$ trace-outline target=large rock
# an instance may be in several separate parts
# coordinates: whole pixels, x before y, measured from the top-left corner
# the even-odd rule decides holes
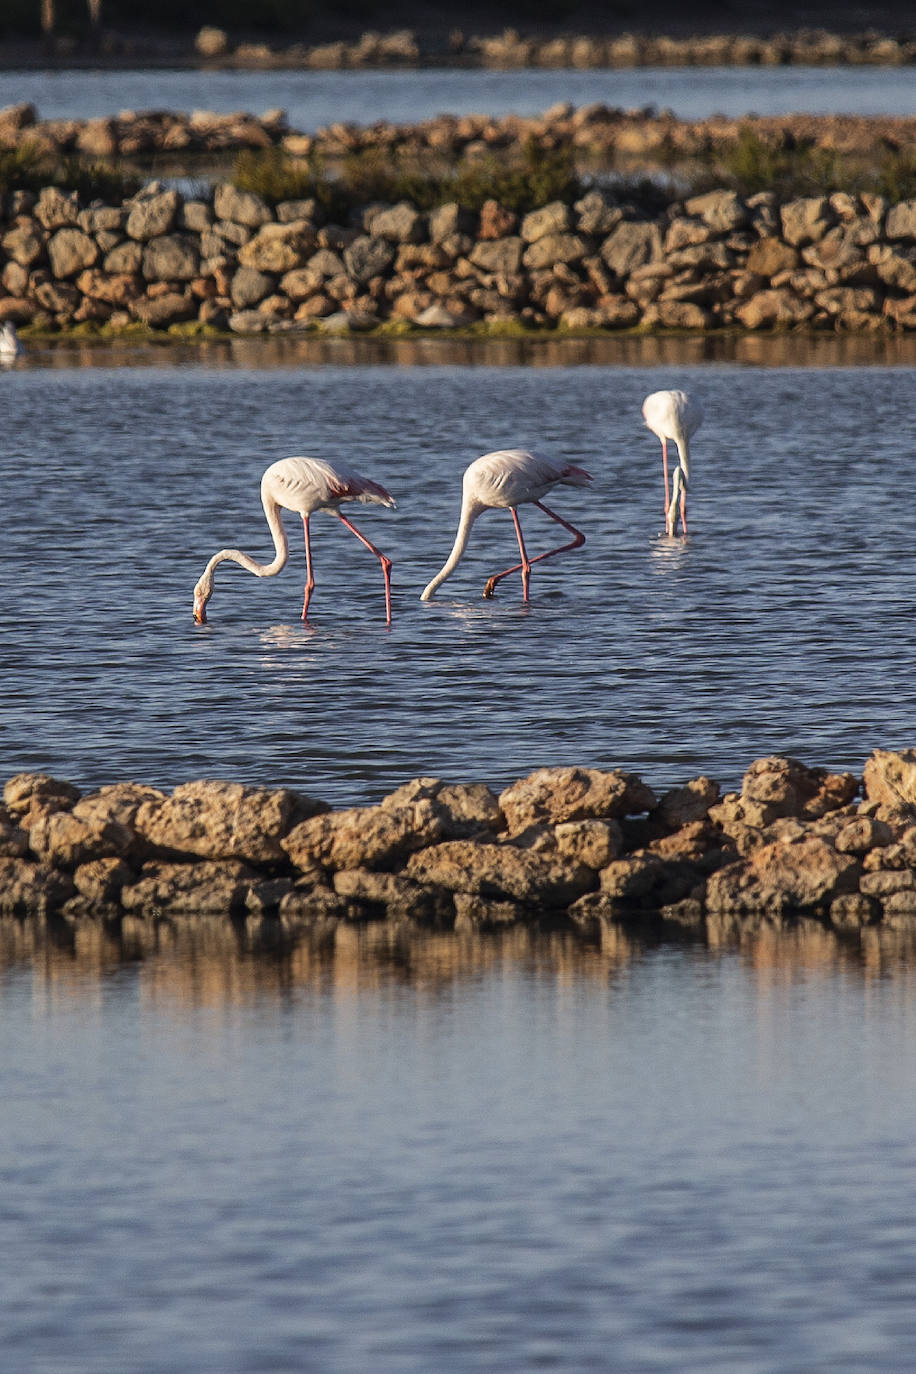
[[[737,193],[731,190],[716,190],[689,198],[685,204],[685,210],[689,216],[699,217],[717,234],[727,234],[744,226],[748,218],[747,208]]]
[[[152,916],[162,913],[178,912],[201,915],[229,916],[244,913],[247,893],[257,875],[241,861],[204,861],[197,863],[154,863],[145,864],[137,880],[122,887],[120,896],[121,904],[126,911]]]
[[[301,267],[315,249],[317,241],[315,227],[306,221],[265,225],[245,244],[239,249],[238,258],[240,264],[265,272],[280,275]]]
[[[20,858],[0,858],[0,914],[33,915],[45,915],[57,909],[74,894],[74,886],[71,878],[43,864],[36,864]]]
[[[571,767],[549,767],[539,769],[505,789],[499,797],[499,803],[511,833],[518,833],[532,825],[597,818],[602,819],[617,818],[650,810],[657,804],[655,794],[636,775],[618,770],[607,772],[595,769]]]
[[[188,234],[173,234],[149,239],[145,245],[142,258],[142,274],[149,281],[190,281],[198,276],[200,265],[197,239]]]
[[[71,812],[54,812],[38,818],[29,830],[29,847],[38,858],[53,867],[71,869],[96,859],[109,858],[121,858],[129,852],[136,836],[129,828],[113,820],[90,822],[79,818]]]
[[[578,234],[548,234],[540,237],[525,251],[522,261],[529,270],[535,271],[551,267],[558,263],[567,263],[580,262],[589,252],[588,246]]]
[[[395,259],[395,249],[387,239],[371,236],[363,235],[353,241],[344,251],[343,256],[346,270],[351,279],[358,283],[365,283],[385,272]]]
[[[835,215],[827,197],[821,196],[795,199],[780,206],[782,237],[788,243],[797,247],[818,241],[835,222]]]
[[[99,256],[99,250],[95,240],[76,227],[58,229],[48,242],[47,249],[52,273],[55,278],[64,279],[75,276],[81,271],[94,265]]]
[[[426,237],[426,224],[423,215],[413,206],[406,202],[401,202],[391,207],[376,211],[367,225],[372,236],[382,238],[399,244],[418,243]]]
[[[394,804],[346,809],[307,819],[293,829],[282,841],[282,847],[294,865],[305,873],[380,867],[400,859],[416,849],[433,843],[441,837],[444,829],[440,811],[432,799],[426,797],[400,805]]]
[[[916,808],[916,748],[897,751],[876,749],[866,762],[863,777],[865,794],[868,801],[887,808],[891,811],[908,812]]]
[[[283,838],[304,818],[327,810],[326,804],[290,790],[251,788],[238,783],[219,781],[195,781],[178,786],[166,800],[153,799],[140,803],[134,817],[134,828],[155,848],[169,855],[183,855],[217,859],[239,859],[254,863],[271,863],[284,857]]]
[[[635,269],[662,257],[662,241],[660,229],[656,223],[641,221],[623,221],[608,235],[600,249],[601,258],[617,276],[622,278],[627,276]]]
[[[33,220],[15,225],[4,234],[0,240],[0,244],[6,257],[26,268],[31,266],[40,259],[45,250],[46,238]]]
[[[569,207],[565,203],[557,201],[530,212],[522,220],[519,233],[528,245],[546,236],[553,236],[566,234],[570,227],[571,219]]]
[[[413,881],[454,892],[471,893],[486,897],[509,898],[551,908],[565,907],[595,885],[594,871],[584,865],[562,861],[553,856],[518,849],[508,844],[483,844],[468,840],[454,840],[431,846],[411,855],[406,866],[406,875]]]
[[[66,192],[57,187],[49,186],[41,189],[33,214],[46,229],[51,231],[70,226],[75,226],[78,222],[80,209],[77,195],[75,191]]]
[[[49,812],[71,810],[81,797],[80,789],[69,783],[44,773],[18,773],[7,780],[3,792],[3,803],[10,816],[28,829],[34,819]]]
[[[273,217],[267,203],[259,196],[254,193],[241,191],[229,184],[221,184],[216,187],[214,194],[214,211],[217,219],[233,222],[255,230],[270,221]]]
[[[509,236],[496,239],[479,241],[473,248],[469,255],[469,261],[483,272],[498,276],[509,277],[516,275],[520,269],[524,247],[524,241],[518,236]]]
[[[916,200],[906,200],[893,205],[888,209],[885,222],[885,230],[887,238],[894,240],[916,240]]]
[[[779,912],[795,910],[824,910],[837,896],[858,891],[860,866],[855,856],[839,853],[825,840],[816,836],[809,836],[789,845],[778,842],[756,848],[748,858],[726,866],[711,874],[707,882],[705,900],[709,912]]]
[[[233,274],[230,290],[231,301],[237,310],[243,311],[255,306],[275,291],[276,278],[254,268],[242,266]]]
[[[158,190],[147,194],[142,193],[133,200],[126,224],[126,232],[133,239],[143,241],[167,235],[174,225],[180,202],[179,193],[174,190]]]

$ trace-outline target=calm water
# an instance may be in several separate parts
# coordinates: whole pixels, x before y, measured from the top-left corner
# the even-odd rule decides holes
[[[209,364],[200,353],[148,349],[144,366],[66,366],[72,354],[37,350],[25,366],[0,374],[4,427],[0,474],[4,521],[0,656],[6,668],[0,723],[4,774],[40,768],[87,787],[128,777],[166,786],[204,775],[300,787],[337,805],[372,800],[420,773],[501,786],[544,763],[631,767],[660,789],[704,772],[733,787],[754,757],[784,749],[809,762],[859,771],[872,748],[912,746],[916,732],[910,471],[913,367],[772,367],[719,363],[659,367],[580,365],[495,366],[442,364],[431,346],[425,366],[313,363],[291,348],[285,364],[259,368],[256,346]],[[394,561],[394,622],[385,629],[379,565],[336,520],[319,515],[312,521],[317,584],[308,625],[300,621],[304,567],[300,525],[290,515],[291,560],[279,578],[260,580],[231,565],[219,569],[207,627],[192,624],[191,591],[210,554],[226,546],[272,555],[257,491],[263,467],[278,457],[301,453],[342,458],[386,484],[399,508],[355,507],[354,518]],[[529,607],[511,578],[491,602],[480,597],[486,576],[516,560],[510,517],[492,510],[479,519],[463,564],[430,605],[417,598],[452,546],[464,466],[481,452],[512,445],[536,447],[589,469],[594,489],[554,492],[553,507],[587,533],[585,548],[534,569]],[[690,541],[663,538],[660,445],[641,425],[641,400],[651,389],[682,384],[702,397],[708,418],[694,442]],[[531,553],[557,542],[549,522],[531,507],[521,513]]]
[[[679,945],[647,949],[622,934],[605,949],[579,952],[563,939],[395,940],[370,930],[260,955],[217,925],[114,939],[84,931],[77,954],[11,922],[1,922],[0,1237],[5,1263],[4,1355],[11,1368],[37,1374],[242,1374],[556,1370],[686,1374],[901,1370],[916,1338],[916,1022],[911,949],[873,931],[863,953],[850,952],[817,926],[719,951]]]
[[[0,1247],[7,1263],[4,1354],[28,1374],[429,1374],[547,1369],[652,1374],[897,1371],[916,1337],[916,947],[911,933],[870,931],[850,946],[812,923],[729,942],[643,944],[622,929],[590,949],[564,937],[414,937],[373,926],[282,944],[265,929],[128,919],[121,930],[0,922]],[[501,785],[547,762],[632,767],[660,790],[704,771],[733,787],[752,758],[776,749],[858,772],[872,747],[913,745],[912,350],[897,340],[871,356],[864,341],[717,342],[629,340],[544,346],[240,341],[213,348],[33,348],[24,363],[0,374],[2,546],[0,755],[4,773],[43,768],[87,787],[128,777],[168,786],[201,775],[296,786],[337,804],[372,800],[417,773]],[[304,567],[294,520],[291,565],[273,581],[223,568],[205,628],[191,623],[191,590],[210,552],[229,544],[269,554],[257,483],[269,460],[301,451],[343,457],[391,487],[399,509],[357,508],[356,519],[395,561],[395,623],[386,631],[378,565],[335,520],[313,520],[318,583],[308,626],[298,620]],[[558,491],[552,504],[588,534],[583,550],[534,569],[530,607],[511,583],[491,602],[479,597],[485,576],[515,559],[509,516],[487,512],[457,573],[431,606],[417,598],[453,540],[463,465],[486,448],[532,444],[589,468],[595,489]],[[701,394],[708,417],[694,444],[690,541],[661,538],[661,455],[639,418],[646,392],[676,384]],[[522,511],[532,553],[549,537],[541,516]]]
[[[598,102],[630,109],[651,105],[671,110],[680,118],[702,118],[718,113],[736,117],[746,114],[777,115],[798,112],[908,115],[916,113],[916,68],[681,68],[617,70],[445,70],[332,72],[132,71],[0,71],[0,107],[25,100],[35,103],[41,117],[103,117],[125,109],[206,109],[219,111],[285,109],[292,127],[311,131],[341,119],[368,125],[379,119],[410,122],[446,113],[537,114],[563,100],[577,105]]]

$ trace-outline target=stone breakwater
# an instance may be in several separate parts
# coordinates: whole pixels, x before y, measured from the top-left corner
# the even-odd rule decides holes
[[[594,189],[573,204],[556,201],[520,217],[493,200],[473,215],[452,202],[425,214],[409,203],[363,208],[347,226],[325,222],[315,199],[269,204],[257,195],[221,183],[208,198],[188,198],[155,182],[121,204],[81,204],[77,195],[54,187],[7,194],[0,219],[0,319],[45,330],[83,328],[227,329],[244,334],[322,329],[513,327],[606,330],[812,329],[869,332],[916,329],[916,199],[889,205],[881,196],[838,194],[780,201],[771,191],[744,198],[724,189],[692,197],[652,219]]]
[[[721,796],[718,784],[703,775],[659,796],[632,772],[572,767],[541,768],[496,794],[483,784],[450,784],[434,778],[412,779],[375,805],[336,810],[300,792],[217,781],[186,782],[170,793],[137,783],[114,784],[89,793],[44,774],[21,773],[7,781],[0,810],[0,914],[90,918],[211,916],[276,919],[289,926],[405,919],[439,929],[487,929],[525,923],[597,933],[606,922],[664,920],[696,928],[807,916],[841,931],[879,924],[887,929],[916,923],[916,750],[873,752],[861,777],[814,768],[785,755],[761,758],[749,766],[740,792]]]
[[[354,40],[278,47],[262,42],[234,42],[225,29],[207,25],[196,35],[196,53],[210,64],[229,67],[333,69],[435,65],[480,66],[499,69],[531,68],[627,68],[644,66],[849,65],[895,66],[916,62],[916,36],[881,33],[874,28],[851,34],[837,34],[817,27],[767,35],[721,34],[686,36],[629,33],[538,36],[508,28],[497,34],[476,35],[453,29],[446,43],[429,39],[408,27],[385,33],[367,31]]]

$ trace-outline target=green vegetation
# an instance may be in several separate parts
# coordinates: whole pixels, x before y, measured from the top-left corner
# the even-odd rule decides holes
[[[349,209],[377,201],[392,203],[405,200],[425,211],[453,200],[469,211],[478,211],[486,200],[491,199],[520,214],[555,200],[576,200],[584,188],[569,150],[543,150],[531,140],[515,151],[503,154],[492,153],[455,164],[434,155],[377,149],[351,154],[329,169],[321,159],[294,160],[280,150],[241,153],[236,161],[233,179],[239,189],[258,193],[269,202],[315,197],[331,219],[344,220]]]
[[[765,190],[772,191],[782,198],[846,191],[852,194],[873,193],[882,195],[892,202],[916,197],[916,150],[887,148],[877,161],[817,146],[811,141],[769,140],[762,137],[749,126],[743,126],[735,147],[710,149],[692,176],[692,191],[728,187],[746,196]]]
[[[112,203],[134,194],[142,184],[142,179],[134,173],[129,173],[111,164],[100,162],[89,163],[74,157],[53,157],[26,140],[12,149],[0,149],[0,197],[16,189],[38,193],[43,186],[54,185],[69,191],[76,191],[81,201],[97,199]]]

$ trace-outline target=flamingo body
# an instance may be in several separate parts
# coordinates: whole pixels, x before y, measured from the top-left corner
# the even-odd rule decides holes
[[[559,465],[536,453],[521,449],[505,449],[486,454],[473,461],[463,475],[462,500],[458,529],[451,553],[440,571],[424,589],[420,600],[430,601],[437,589],[455,569],[465,550],[474,522],[487,508],[505,508],[510,510],[515,526],[522,561],[491,577],[486,584],[483,595],[491,597],[498,581],[513,572],[521,570],[524,600],[529,600],[529,580],[531,564],[584,543],[585,536],[544,505],[542,500],[556,485],[589,486],[591,475],[575,465]],[[575,535],[571,542],[528,559],[517,514],[517,506],[530,502]]]
[[[661,390],[648,395],[643,404],[642,411],[645,424],[660,440],[662,447],[665,499],[666,532],[670,535],[675,532],[677,507],[675,503],[673,522],[671,518],[672,507],[668,477],[668,442],[674,442],[677,449],[683,480],[679,487],[681,522],[686,534],[686,491],[690,474],[690,440],[702,423],[703,411],[699,401],[682,390]]]
[[[312,591],[315,584],[312,568],[309,521],[314,512],[333,514],[378,558],[384,574],[387,624],[391,619],[390,584],[391,562],[341,513],[339,507],[345,502],[372,503],[394,508],[396,502],[380,484],[338,464],[311,457],[291,457],[274,462],[264,472],[261,481],[261,501],[274,543],[276,557],[266,565],[237,549],[223,549],[211,558],[194,590],[194,618],[199,623],[206,623],[206,606],[212,594],[215,568],[223,561],[234,561],[257,577],[270,577],[279,573],[288,561],[288,542],[280,512],[283,508],[297,513],[303,520],[307,573],[302,619],[306,619]]]
[[[5,320],[0,327],[0,361],[11,362],[23,354],[23,347],[16,330],[15,326],[11,320]]]

